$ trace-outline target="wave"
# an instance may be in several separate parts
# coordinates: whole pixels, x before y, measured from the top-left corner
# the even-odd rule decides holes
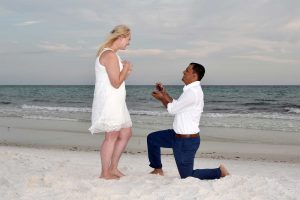
[[[267,119],[271,119],[294,120],[300,120],[300,116],[294,114],[300,114],[300,108],[285,108],[286,113],[272,112],[264,112],[242,113],[222,113],[223,110],[225,111],[228,109],[220,109],[216,108],[217,109],[213,109],[218,112],[203,112],[202,116],[210,118],[248,118]],[[22,105],[22,110],[27,111],[45,112],[49,111],[77,113],[91,113],[93,109],[86,107],[57,107],[43,106],[27,105]],[[149,116],[168,117],[172,116],[165,110],[137,110],[131,109],[129,111],[131,115],[144,116]],[[15,112],[23,112],[20,110],[15,110]],[[254,110],[256,109],[251,109]]]
[[[56,117],[52,117],[38,116],[22,116],[22,118],[29,119],[33,119],[48,120],[52,120],[67,121],[78,121],[80,120],[67,118]]]
[[[289,109],[300,109],[300,105],[296,104],[286,103],[288,104],[284,104],[279,107],[286,109],[284,110]]]
[[[287,114],[273,113],[266,112],[258,113],[218,113],[220,112],[212,113],[204,112],[201,116],[208,118],[238,118],[265,119],[271,119],[290,120],[295,120],[299,121],[300,120],[300,116],[291,115]],[[173,115],[171,115],[166,111],[155,111],[137,110],[131,110],[129,111],[131,115],[136,115],[153,116],[170,117]],[[290,112],[299,113],[300,113],[300,109],[294,109]]]
[[[92,110],[91,108],[83,107],[79,108],[81,107],[54,107],[44,106],[40,106],[28,105],[24,104],[23,106],[22,104],[22,109],[33,110],[39,110],[54,111],[71,112],[91,112]]]
[[[233,109],[225,108],[214,108],[211,110],[218,111],[231,111]]]
[[[239,101],[229,100],[209,100],[206,102],[213,103],[235,103]]]
[[[36,102],[47,102],[47,103],[52,101],[44,99],[34,99],[31,101]]]
[[[293,113],[300,114],[300,109],[298,108],[285,108],[285,110],[289,113]]]
[[[24,104],[23,106],[22,104],[22,109],[28,110],[47,111],[51,111],[70,112],[86,112],[91,113],[93,109],[89,108],[85,107],[86,108],[74,107],[58,107],[42,106],[28,105]],[[134,115],[138,115],[157,116],[169,116],[168,112],[164,111],[156,111],[138,110],[129,110],[130,114]]]
[[[78,103],[86,103],[83,101],[56,101],[56,103],[75,103],[73,104]]]
[[[170,114],[168,112],[164,111],[154,111],[138,110],[129,110],[130,114],[135,115],[139,115],[154,116],[170,116]]]
[[[54,101],[52,102],[59,103],[86,103],[84,101],[80,101],[66,100],[57,100],[59,101]],[[32,102],[40,102],[47,103],[51,102],[51,100],[45,99],[33,99]]]
[[[212,118],[238,118],[243,119],[241,118],[260,119],[271,119],[288,120],[295,120],[299,121],[300,120],[300,116],[291,115],[276,113],[205,113],[204,112],[203,117]],[[296,112],[300,112],[300,108],[299,110]]]
[[[0,102],[0,104],[2,104],[7,105],[13,103],[8,101],[7,101],[4,101]]]
[[[248,106],[259,106],[266,105],[270,105],[270,103],[264,102],[255,102],[257,103],[253,102],[251,103],[245,103],[241,105]]]
[[[253,100],[260,101],[271,102],[275,102],[277,100],[271,99],[255,99]]]
[[[265,108],[257,107],[249,107],[248,110],[255,111],[255,110],[260,111],[265,110],[263,111],[268,111],[268,110],[272,111],[273,109],[272,108],[264,107]]]

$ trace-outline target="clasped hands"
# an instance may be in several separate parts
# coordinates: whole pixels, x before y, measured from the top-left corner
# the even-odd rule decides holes
[[[158,100],[159,100],[161,101],[164,97],[166,93],[166,91],[164,87],[161,82],[157,82],[155,86],[156,90],[152,92],[152,96]]]
[[[122,61],[123,67],[126,71],[127,73],[125,74],[129,75],[132,71],[133,70],[132,65],[129,61],[125,60]]]

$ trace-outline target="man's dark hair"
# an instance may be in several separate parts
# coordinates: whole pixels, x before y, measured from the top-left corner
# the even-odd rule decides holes
[[[196,73],[198,77],[198,81],[199,81],[203,78],[205,73],[205,69],[204,66],[200,65],[202,64],[194,63],[189,63],[194,67],[192,68],[195,73]]]

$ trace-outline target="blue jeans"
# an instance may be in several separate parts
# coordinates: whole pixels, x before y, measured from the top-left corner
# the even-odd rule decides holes
[[[194,165],[194,160],[197,149],[198,150],[200,143],[200,138],[176,138],[175,135],[176,134],[173,129],[167,129],[169,130],[164,130],[151,133],[147,136],[148,153],[148,157],[150,162],[150,167],[158,169],[162,167],[161,158],[161,154],[160,147],[167,148],[172,148],[178,170],[181,178],[192,177],[203,179],[217,179],[221,177],[221,173],[220,168],[208,169],[193,169]]]

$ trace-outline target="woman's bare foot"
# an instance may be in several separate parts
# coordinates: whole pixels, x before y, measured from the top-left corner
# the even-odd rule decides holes
[[[121,170],[116,169],[114,169],[110,171],[111,174],[115,176],[122,177],[126,175],[124,174],[120,171]]]
[[[101,174],[99,178],[109,180],[115,179],[119,179],[121,177],[115,176],[117,175],[109,174],[105,175]]]
[[[152,174],[157,174],[161,176],[164,176],[164,173],[162,169],[155,169],[151,172],[149,173]]]
[[[219,167],[221,171],[221,177],[226,177],[224,176],[230,175],[228,171],[222,163]]]

